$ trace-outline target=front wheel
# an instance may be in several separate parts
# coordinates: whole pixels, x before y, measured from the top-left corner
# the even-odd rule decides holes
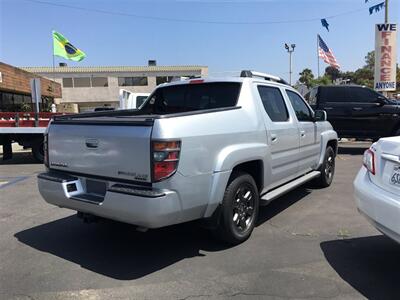
[[[246,173],[238,172],[233,173],[226,189],[221,207],[221,212],[218,226],[215,231],[218,238],[230,244],[235,245],[243,242],[248,239],[254,229],[258,214],[259,206],[259,197],[258,190],[253,177]]]
[[[332,147],[331,146],[327,146],[325,154],[324,160],[321,167],[320,168],[321,175],[317,178],[316,183],[319,187],[326,187],[330,186],[333,180],[334,175],[335,171],[335,153]]]

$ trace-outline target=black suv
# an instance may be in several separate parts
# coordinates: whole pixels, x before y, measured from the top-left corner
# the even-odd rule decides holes
[[[370,88],[354,85],[341,85],[337,86],[320,86],[314,88],[304,96],[313,109],[326,110],[328,119],[340,137],[367,139],[378,140],[380,137],[400,135],[400,106],[398,102],[388,99]]]

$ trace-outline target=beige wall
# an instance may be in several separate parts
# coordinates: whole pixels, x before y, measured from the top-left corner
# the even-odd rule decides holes
[[[108,87],[85,87],[66,88],[62,87],[62,98],[57,101],[59,103],[77,103],[81,108],[101,106],[104,104],[109,104],[113,106],[117,106],[119,102],[119,90],[122,88],[134,92],[143,93],[150,93],[156,88],[156,76],[206,76],[209,68],[202,68],[201,70],[197,69],[192,71],[174,71],[150,72],[108,73],[103,72],[93,73],[57,73],[55,76],[51,74],[41,73],[40,75],[53,79],[54,76],[55,80],[62,85],[62,78],[81,77],[108,77]],[[148,77],[148,86],[118,86],[118,77],[134,77],[136,76],[144,76]]]

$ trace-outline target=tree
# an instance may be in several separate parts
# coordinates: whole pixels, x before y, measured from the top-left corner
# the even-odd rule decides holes
[[[369,51],[365,57],[365,61],[366,65],[364,67],[371,71],[374,71],[375,61],[375,53],[374,51]]]
[[[307,68],[298,74],[300,75],[299,82],[305,84],[309,89],[312,85],[312,82],[314,78],[314,76],[311,70]]]
[[[332,82],[336,80],[336,79],[340,77],[340,71],[338,69],[331,66],[327,66],[329,67],[326,67],[325,71],[325,75],[329,77],[330,77],[330,78]]]
[[[326,75],[325,75],[321,77],[319,77],[317,78],[312,81],[312,86],[329,85],[332,83],[331,80],[331,78]]]

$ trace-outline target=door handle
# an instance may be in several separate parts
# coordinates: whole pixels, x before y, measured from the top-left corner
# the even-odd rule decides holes
[[[277,141],[277,135],[275,134],[271,134],[271,142],[274,143]]]
[[[332,107],[325,107],[322,109],[327,110],[332,110],[334,108]]]
[[[361,107],[353,107],[354,112],[355,111],[360,111],[364,109]]]
[[[300,131],[300,133],[301,137],[305,137],[305,131],[301,130],[303,131]]]

